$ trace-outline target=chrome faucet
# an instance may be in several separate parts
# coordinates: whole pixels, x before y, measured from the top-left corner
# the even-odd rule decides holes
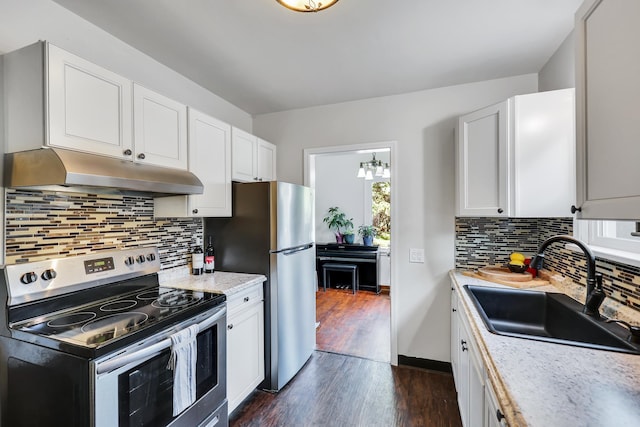
[[[586,297],[583,312],[588,315],[600,319],[599,308],[606,296],[602,288],[602,274],[596,272],[596,268],[595,255],[584,243],[579,240],[567,235],[558,235],[545,240],[539,247],[536,255],[531,262],[530,266],[538,270],[543,267],[544,255],[545,249],[551,244],[555,242],[564,241],[575,244],[583,251],[587,259],[587,272]]]

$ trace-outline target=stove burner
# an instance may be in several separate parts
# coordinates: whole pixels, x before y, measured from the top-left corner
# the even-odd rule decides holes
[[[179,307],[188,305],[198,301],[199,300],[191,295],[186,294],[182,291],[175,291],[162,294],[154,301],[153,301],[151,305],[158,308],[175,307]]]
[[[91,321],[82,326],[81,331],[86,333],[95,332],[95,335],[87,339],[87,344],[94,344],[104,342],[109,340],[126,334],[136,329],[148,319],[149,315],[139,312],[130,312],[110,315],[100,318]]]
[[[61,328],[70,326],[86,322],[95,318],[97,313],[89,312],[79,312],[57,318],[51,320],[47,322],[47,326],[54,328]]]
[[[134,300],[120,300],[122,301],[117,301],[104,304],[100,308],[101,311],[108,312],[120,311],[128,309],[137,305],[137,302]]]
[[[141,300],[154,300],[158,298],[159,294],[157,290],[153,290],[155,291],[149,291],[141,293],[135,297],[138,299]]]

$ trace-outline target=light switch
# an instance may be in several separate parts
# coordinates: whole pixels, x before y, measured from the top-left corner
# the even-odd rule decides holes
[[[409,262],[412,263],[424,263],[424,249],[420,248],[410,248],[410,257]]]

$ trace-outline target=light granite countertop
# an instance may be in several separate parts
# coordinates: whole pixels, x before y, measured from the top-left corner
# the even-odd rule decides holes
[[[228,297],[240,292],[255,285],[266,281],[265,275],[216,271],[212,274],[191,275],[189,267],[179,267],[170,269],[163,270],[158,273],[159,281],[161,286],[224,294]]]
[[[517,338],[493,334],[488,331],[466,291],[461,287],[466,284],[483,286],[506,287],[491,282],[462,275],[460,271],[450,271],[450,277],[457,290],[460,302],[469,321],[487,371],[487,376],[495,391],[501,407],[509,426],[560,426],[565,427],[574,426],[615,427],[640,425],[640,355],[634,355]],[[572,290],[561,287],[549,287],[533,289],[556,292],[564,292],[572,297]],[[607,314],[616,309],[616,305],[606,301],[607,305],[602,311]],[[584,288],[577,285],[574,294],[581,288],[584,294]],[[634,314],[624,313],[626,317]]]

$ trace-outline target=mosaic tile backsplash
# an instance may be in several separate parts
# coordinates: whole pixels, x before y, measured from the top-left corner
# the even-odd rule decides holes
[[[189,254],[198,237],[202,238],[203,224],[201,219],[175,218],[164,218],[154,219],[154,206],[152,197],[93,194],[7,189],[6,198],[6,263],[10,264],[98,252],[102,250],[109,250],[141,246],[155,246],[159,248],[162,269],[186,265],[190,262]]]
[[[533,256],[541,243],[551,236],[561,234],[573,235],[573,218],[498,218],[458,217],[456,223],[455,262],[456,268],[465,269],[474,269],[487,266],[503,266],[508,262],[510,253],[517,251],[528,257]],[[603,259],[596,258],[597,271],[603,273],[603,283],[606,294],[611,298],[640,311],[640,268]],[[545,252],[545,268],[570,278],[577,283],[586,284],[586,261],[582,253],[566,249],[562,243],[554,243]]]

